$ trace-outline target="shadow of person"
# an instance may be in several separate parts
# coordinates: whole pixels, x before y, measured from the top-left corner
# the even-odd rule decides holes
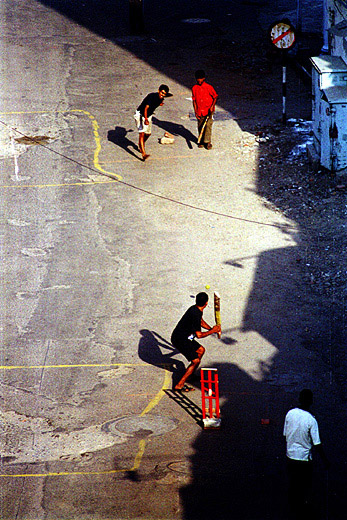
[[[153,123],[160,128],[170,133],[175,136],[181,136],[186,140],[188,148],[192,149],[192,142],[197,144],[197,137],[191,132],[182,125],[167,121],[162,121],[153,116]]]
[[[136,154],[132,152],[130,148],[132,148],[138,152],[138,146],[131,141],[131,140],[127,138],[127,133],[134,131],[131,129],[127,130],[123,127],[116,126],[114,130],[109,130],[107,134],[107,139],[111,142],[124,149],[128,153],[137,159],[142,160],[142,157],[137,156]]]
[[[141,335],[138,348],[138,353],[141,360],[158,367],[169,370],[173,373],[172,381],[173,386],[179,381],[185,371],[185,366],[183,362],[172,357],[179,353],[169,342],[156,333],[147,329],[143,329],[139,331]],[[165,348],[168,352],[164,353],[161,351]]]

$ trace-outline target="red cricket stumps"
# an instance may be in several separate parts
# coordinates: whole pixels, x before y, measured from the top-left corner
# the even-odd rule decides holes
[[[202,410],[204,429],[220,428],[221,423],[219,401],[219,389],[218,370],[215,368],[201,368],[201,383],[202,405]]]

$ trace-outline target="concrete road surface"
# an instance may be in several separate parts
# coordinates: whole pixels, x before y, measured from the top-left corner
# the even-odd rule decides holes
[[[324,309],[301,277],[296,255],[306,247],[300,243],[300,227],[257,193],[263,145],[256,126],[280,117],[280,86],[272,85],[268,94],[254,91],[246,76],[235,78],[220,40],[222,20],[197,24],[172,20],[143,36],[130,35],[126,29],[127,12],[120,8],[115,16],[112,2],[70,2],[23,0],[1,1],[1,190],[4,218],[1,386],[2,395],[1,520],[217,519],[287,519],[285,460],[282,427],[285,413],[294,403],[301,387],[313,388],[322,436],[333,465],[327,477],[318,463],[314,494],[320,518],[342,519],[345,466],[345,407],[327,364],[316,350],[303,348],[302,334],[308,329],[324,330]],[[203,339],[206,352],[202,365],[219,369],[222,423],[220,432],[202,431],[199,378],[191,382],[197,390],[181,397],[171,392],[172,381],[182,373],[186,360],[170,345],[171,330],[198,292],[206,290],[212,300],[214,289],[221,293],[222,336]],[[220,95],[215,118],[212,151],[198,149],[196,127],[190,96],[194,70],[202,65],[208,72],[208,78]],[[142,98],[165,82],[174,96],[156,111],[152,136],[147,143],[148,161],[142,163],[133,115]],[[254,50],[254,39],[262,36],[261,25],[251,5],[231,3],[227,15],[240,28],[247,13],[253,28],[245,45]],[[310,117],[309,103],[291,103],[292,117]],[[175,144],[164,146],[157,141],[167,130],[175,136]],[[211,302],[203,315],[209,324],[215,323]],[[196,10],[196,18],[207,14]],[[291,88],[298,87],[294,75]]]

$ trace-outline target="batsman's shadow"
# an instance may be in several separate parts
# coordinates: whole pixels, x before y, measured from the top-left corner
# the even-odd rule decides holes
[[[131,140],[127,138],[127,134],[134,130],[127,130],[123,127],[116,126],[114,130],[109,130],[107,134],[107,140],[115,144],[123,149],[128,153],[137,159],[143,160],[131,150],[131,148],[138,151],[138,147]]]
[[[138,353],[141,360],[158,367],[169,370],[173,373],[172,380],[173,386],[179,381],[185,371],[185,366],[183,362],[174,358],[174,356],[180,353],[169,342],[153,331],[147,329],[143,329],[139,331],[141,335],[138,348]],[[167,352],[163,352],[164,348]]]
[[[167,121],[162,121],[153,116],[153,123],[160,128],[170,133],[175,136],[180,136],[186,140],[188,148],[192,149],[192,143],[197,143],[197,138],[190,130],[186,129],[183,125]]]
[[[184,393],[171,390],[165,390],[165,392],[168,396],[168,397],[174,401],[194,419],[199,426],[203,427],[203,421],[202,412],[201,408],[186,395]]]

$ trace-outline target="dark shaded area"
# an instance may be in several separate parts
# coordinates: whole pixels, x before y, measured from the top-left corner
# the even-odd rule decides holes
[[[123,127],[116,126],[114,130],[109,130],[107,134],[107,140],[115,144],[123,149],[128,153],[137,159],[142,160],[142,157],[134,153],[131,148],[138,151],[138,147],[132,140],[128,139],[127,134],[134,131],[132,130],[127,130]],[[137,134],[136,135],[137,138]]]
[[[283,423],[286,412],[297,404],[295,397],[265,383],[255,381],[231,363],[216,364],[219,372],[222,422],[221,429],[216,431],[203,430],[196,439],[193,445],[195,452],[191,458],[192,484],[181,488],[181,499],[184,505],[184,520],[207,520],[214,518],[221,520],[288,520],[287,493],[287,479],[285,459],[285,444],[283,436]],[[335,490],[326,487],[326,475],[319,460],[315,460],[314,497],[316,512],[316,519],[327,517],[327,492],[331,497]],[[331,507],[329,518],[343,518],[335,515]]]
[[[156,333],[146,329],[140,330],[141,337],[138,348],[138,354],[141,360],[145,362],[153,365],[173,372],[172,382],[173,386],[180,380],[185,370],[185,366],[183,362],[173,358],[180,353],[166,340]],[[166,354],[165,350],[169,351]]]
[[[171,390],[165,390],[165,392],[168,396],[168,397],[174,401],[189,415],[195,420],[198,425],[202,427],[203,425],[201,408],[198,406],[191,400],[183,392],[179,392]]]
[[[160,25],[167,20],[185,17],[196,16],[198,12],[208,15],[210,4],[209,0],[190,0],[186,2],[179,0],[170,0],[170,2],[159,2],[155,0],[86,0],[79,2],[72,0],[37,0],[41,3],[56,10],[80,25],[105,38],[112,39],[130,34],[143,34],[149,31],[155,26]]]
[[[130,470],[125,473],[124,478],[125,478],[133,482],[140,482],[141,480],[141,478],[137,470]]]
[[[168,121],[164,121],[160,120],[153,116],[153,123],[160,128],[170,133],[175,136],[179,136],[186,140],[188,148],[192,149],[192,143],[197,143],[197,138],[190,130],[186,129],[183,125]]]
[[[305,375],[301,367],[296,366],[291,359],[290,349],[297,346],[294,342],[297,337],[297,332],[301,330],[315,330],[317,336],[329,334],[328,325],[324,319],[325,310],[319,305],[315,295],[304,292],[301,283],[301,265],[297,260],[300,253],[298,246],[265,251],[258,258],[253,287],[248,299],[243,318],[242,331],[256,331],[278,349],[280,355],[275,363],[277,373],[282,366],[281,374],[284,385],[290,373],[293,380],[300,384],[306,384]],[[312,373],[308,372],[306,377],[310,378]]]
[[[228,331],[223,331],[223,334],[220,340],[220,341],[226,345],[233,345],[237,343],[237,340],[233,338],[226,335],[227,332],[230,332]]]
[[[117,36],[128,34],[130,29],[129,20],[129,0],[84,0],[83,2],[72,0],[39,0],[42,4],[52,8],[69,18],[80,25],[103,37],[111,39]]]
[[[140,34],[145,31],[144,8],[144,0],[129,0],[129,24],[131,32],[135,34]]]

